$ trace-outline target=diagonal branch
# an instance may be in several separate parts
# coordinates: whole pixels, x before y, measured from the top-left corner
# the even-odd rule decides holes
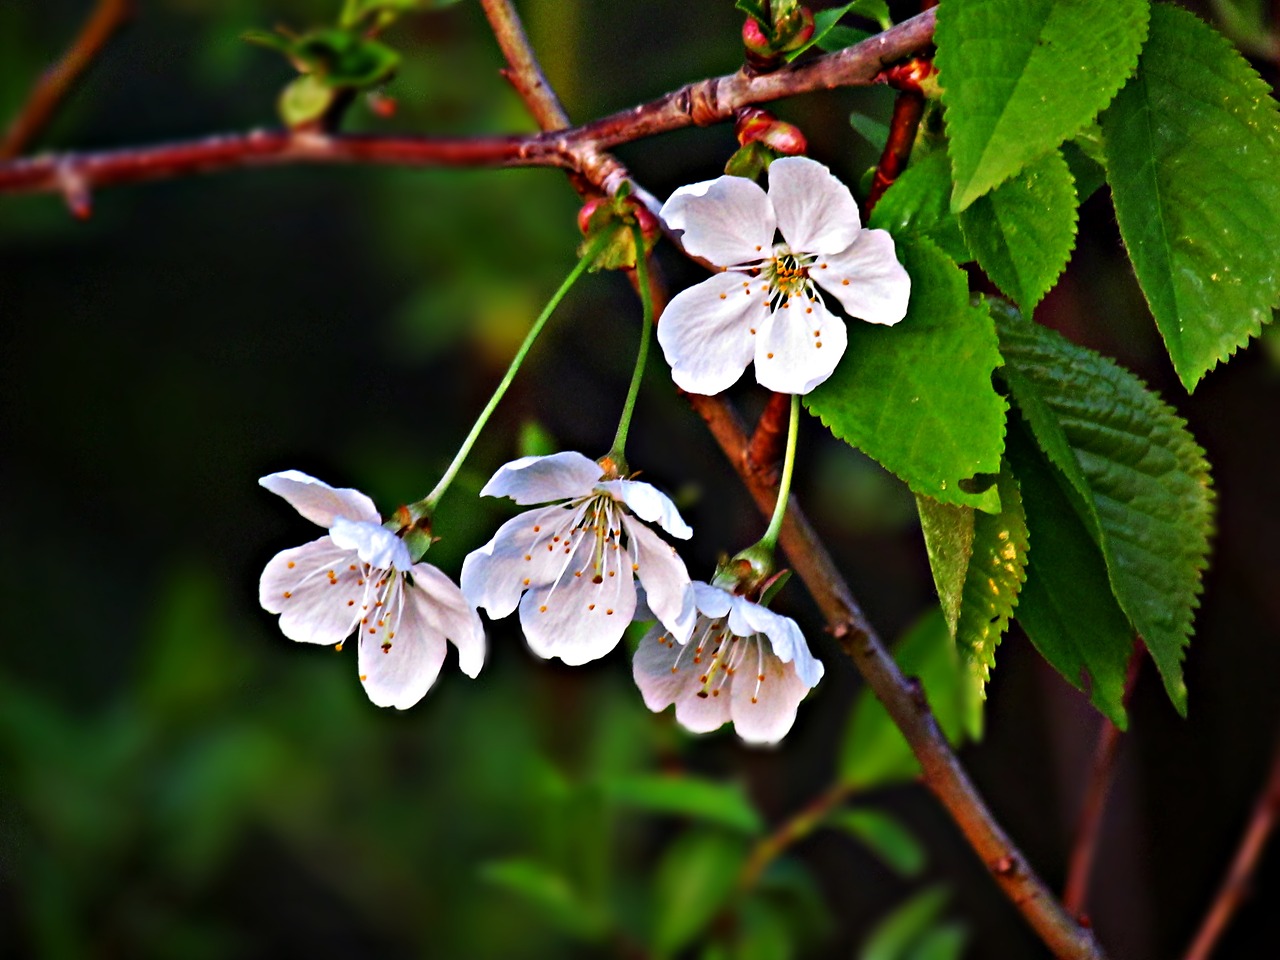
[[[1092,933],[1068,914],[1000,827],[964,771],[931,712],[918,682],[906,679],[862,611],[819,536],[794,503],[788,509],[780,541],[792,565],[826,617],[830,629],[905,736],[921,764],[924,782],[940,800],[1008,897],[1057,957],[1100,960],[1104,956]],[[750,454],[751,441],[741,420],[725,398],[687,395],[692,406],[700,414],[765,516],[771,515],[777,496],[777,480],[753,464]],[[507,56],[513,72],[518,61],[537,65],[521,29],[518,34],[509,33],[503,47],[516,35],[524,44],[517,57]],[[654,271],[651,275],[655,314],[659,317],[667,300]],[[516,16],[508,0],[484,0],[486,14],[496,8],[513,21]],[[931,34],[932,10],[900,26],[927,22]],[[512,81],[518,90],[540,90],[539,83]],[[784,70],[759,78],[766,81],[784,74]],[[602,155],[601,161],[618,163]]]
[[[63,102],[114,34],[132,18],[135,12],[133,0],[99,0],[76,37],[60,59],[43,72],[36,82],[21,109],[0,141],[0,159],[9,159],[21,155],[47,126]]]
[[[739,108],[816,90],[876,83],[884,67],[931,43],[934,15],[929,10],[851,48],[757,77],[741,72],[691,83],[658,99],[575,128],[525,136],[454,138],[329,135],[272,130],[222,135],[189,142],[100,152],[51,154],[0,164],[0,194],[27,192],[67,193],[69,183],[81,190],[228,169],[294,163],[378,163],[405,166],[465,166],[469,167],[552,166],[572,170],[606,192],[614,192],[625,177],[618,163],[602,151],[621,144],[694,125],[703,126],[731,120]],[[554,96],[544,80],[514,79],[523,68],[518,61],[508,71],[519,91],[535,99],[534,115],[555,119],[545,98]],[[519,35],[503,32],[503,46],[528,48],[521,29]]]

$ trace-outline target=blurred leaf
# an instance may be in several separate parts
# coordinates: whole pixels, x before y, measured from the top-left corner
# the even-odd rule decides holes
[[[334,90],[312,74],[305,74],[294,79],[282,91],[277,105],[281,118],[287,126],[294,128],[319,120],[333,103],[336,95]]]
[[[945,888],[934,887],[922,891],[898,907],[879,923],[868,938],[859,954],[859,960],[927,960],[948,960],[959,955],[936,952],[939,948],[936,936],[936,924],[950,895]],[[922,947],[935,952],[920,953]]]
[[[1059,151],[1052,151],[974,202],[960,214],[960,225],[968,248],[976,255],[979,264],[996,285],[1013,299],[1028,316],[1064,270],[1075,244],[1078,203],[1070,169]]]
[[[1280,59],[1280,39],[1274,29],[1268,26],[1268,0],[1209,0],[1219,29],[1243,51],[1254,57],[1270,60]]]
[[[1151,653],[1178,712],[1186,711],[1186,690],[1180,665],[1191,634],[1212,525],[1212,495],[1209,469],[1202,452],[1181,418],[1139,379],[1112,361],[1020,317],[1008,304],[992,303],[1006,365],[1003,374],[1042,451],[1070,483],[1072,503],[1104,556],[1112,592]],[[1032,531],[1032,554],[1040,552]]]
[[[1280,107],[1253,69],[1221,36],[1190,13],[1163,3],[1153,6],[1150,34],[1137,73],[1102,117],[1107,171],[1120,230],[1141,286],[1182,384],[1190,391],[1206,373],[1259,333],[1280,301],[1280,274],[1274,261],[1280,235]]]
[[[889,188],[875,206],[868,225],[874,228],[888,229],[895,237],[923,237],[934,242],[957,263],[966,263],[974,258],[963,235],[958,217],[951,211],[949,197],[951,189],[950,166],[945,149],[936,149],[922,155],[913,155],[910,165]]]
[[[963,667],[941,610],[936,608],[923,617],[895,646],[894,656],[904,674],[918,678],[939,725],[953,744],[958,744],[966,731],[981,723],[973,715],[982,709],[981,699],[971,676]],[[919,765],[905,740],[880,702],[868,688],[863,687],[855,699],[841,750],[840,775],[843,782],[858,790],[914,778],[919,772]]]
[[[292,55],[304,64],[327,85],[333,87],[364,87],[385,81],[395,70],[401,60],[397,52],[384,44],[344,29],[322,29],[305,34],[293,43]]]
[[[446,8],[461,0],[345,0],[340,22],[343,27],[357,26],[364,20],[372,16],[380,17],[381,24],[385,25],[400,14]]]
[[[863,30],[842,25],[836,25],[826,32],[822,39],[816,44],[819,48],[828,53],[840,51],[870,38],[873,34]]]
[[[855,0],[840,7],[834,7],[814,12],[814,31],[809,41],[798,49],[787,54],[787,60],[793,60],[802,53],[815,45],[827,52],[837,51],[869,37],[870,33],[852,28],[839,26],[838,21],[847,14],[854,13],[873,19],[882,19],[888,21],[888,9],[883,0]],[[882,29],[887,29],[890,22],[881,22]]]
[[[649,812],[685,816],[737,830],[749,835],[761,833],[765,826],[740,784],[726,784],[691,776],[636,775],[610,779],[601,783],[606,798],[618,805],[635,807]]]
[[[539,421],[535,419],[527,419],[521,423],[516,448],[520,457],[535,456],[547,456],[558,451],[559,447],[553,434]]]
[[[906,482],[913,491],[944,502],[964,504],[995,512],[1000,506],[995,488],[969,494],[968,482],[976,475],[999,473],[1006,403],[992,387],[991,373],[1001,362],[994,330],[985,305],[970,305],[966,275],[937,247],[926,239],[897,243],[898,254],[912,277],[911,303],[904,321],[892,327],[853,322],[848,327],[849,346],[831,378],[804,398],[806,404],[836,436],[863,451]]]
[[[1113,596],[1103,556],[1064,490],[1071,488],[1064,476],[1036,448],[1020,420],[1008,436],[1008,454],[1022,491],[1027,527],[1033,545],[1016,617],[1041,655],[1073,685],[1089,693],[1092,704],[1121,729],[1128,727],[1123,700],[1125,674],[1134,639],[1131,625]]]
[[[882,152],[888,140],[889,126],[864,114],[855,111],[851,113],[849,119],[851,127],[860,135],[878,152]]]
[[[923,869],[926,861],[926,852],[915,836],[893,817],[881,811],[868,809],[840,810],[829,818],[827,824],[848,833],[863,844],[892,869],[907,878],[918,876]]]
[[[731,960],[788,960],[798,955],[797,938],[783,914],[766,899],[761,897],[751,897],[743,900],[738,909],[734,943],[730,954]]]
[[[480,877],[487,882],[515,893],[537,908],[548,923],[565,933],[587,942],[599,942],[608,931],[608,919],[582,901],[562,876],[541,863],[520,859],[510,859],[486,864],[480,868]]]
[[[1069,139],[1104,108],[1134,71],[1147,27],[1147,0],[952,0],[939,8],[935,35],[939,73],[955,184],[951,204],[957,212]]]
[[[939,504],[927,498],[917,498],[930,563],[942,607],[964,663],[974,679],[976,688],[985,699],[985,687],[995,662],[995,652],[1018,602],[1029,550],[1027,525],[1020,490],[1006,462],[997,481],[1002,511],[992,515],[961,506]],[[978,725],[967,728],[968,735],[975,740],[982,738],[981,712],[975,712],[970,719]]]
[[[660,957],[671,956],[692,942],[719,911],[733,891],[747,852],[744,841],[717,831],[698,830],[683,833],[668,849],[656,871],[653,889],[655,912],[652,930],[654,953]]]

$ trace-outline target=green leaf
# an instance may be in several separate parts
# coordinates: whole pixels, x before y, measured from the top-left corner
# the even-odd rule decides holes
[[[1035,446],[1020,418],[1008,433],[1008,452],[1022,490],[1028,530],[1033,547],[1019,601],[1017,619],[1038,651],[1068,682],[1087,693],[1095,707],[1121,729],[1128,727],[1124,703],[1125,674],[1133,645],[1133,630],[1113,595],[1104,558],[1068,495],[1069,482]]]
[[[718,832],[699,831],[682,834],[667,850],[654,876],[654,897],[653,950],[660,956],[670,956],[692,942],[724,905],[735,888],[738,875],[746,856],[746,847],[742,841]]]
[[[859,960],[912,960],[916,956],[915,949],[928,935],[941,915],[949,895],[945,888],[933,887],[920,892],[898,907],[879,923],[868,938],[859,955]]]
[[[993,512],[1000,508],[995,488],[971,492],[974,477],[999,472],[1006,403],[992,388],[991,374],[1001,361],[991,320],[984,305],[970,304],[965,274],[931,242],[921,239],[898,244],[898,253],[912,278],[911,304],[904,320],[894,327],[850,322],[848,348],[832,377],[804,398],[807,406],[838,437],[855,446],[905,481],[914,492],[945,502],[969,505]]]
[[[528,903],[537,908],[545,920],[558,929],[576,938],[589,942],[601,940],[609,926],[608,919],[578,896],[564,877],[545,864],[523,859],[510,859],[486,864],[480,868],[480,877],[487,882],[517,894]]]
[[[364,87],[385,81],[399,65],[399,53],[384,44],[359,36],[343,29],[325,29],[311,32],[298,39],[293,46],[293,55],[312,70],[326,84],[333,87]]]
[[[1078,201],[1082,204],[1106,183],[1106,171],[1101,159],[1101,142],[1099,129],[1099,139],[1096,145],[1081,137],[1063,144],[1061,152],[1068,166],[1075,185]]]
[[[930,930],[924,934],[916,944],[910,954],[910,960],[960,960],[968,940],[968,933],[964,927],[958,924],[948,924]]]
[[[946,619],[963,661],[979,694],[985,698],[985,687],[995,662],[995,650],[1008,626],[1025,576],[1028,548],[1028,533],[1021,493],[1006,463],[997,481],[1002,511],[993,515],[960,506],[939,504],[927,498],[917,498],[931,567]],[[981,713],[975,713],[967,735],[976,740],[982,738]]]
[[[887,124],[855,111],[849,117],[851,127],[869,143],[874,148],[878,151],[883,151],[888,139],[889,129]]]
[[[914,155],[910,165],[881,198],[869,219],[869,227],[888,229],[896,237],[924,237],[934,242],[956,262],[963,263],[973,259],[961,230],[959,218],[950,210],[949,195],[951,190],[950,165],[945,150],[937,149],[923,155]]]
[[[865,809],[840,811],[829,818],[827,823],[852,835],[895,871],[907,878],[918,876],[925,866],[926,854],[921,842],[896,819],[882,811]]]
[[[939,725],[952,743],[959,743],[965,731],[975,726],[974,713],[981,710],[981,703],[968,672],[964,670],[944,618],[936,608],[920,620],[895,646],[894,656],[904,674],[918,678]],[[843,782],[857,790],[913,779],[920,769],[912,751],[880,702],[868,688],[863,687],[856,697],[841,750],[840,775]]]
[[[1021,318],[1009,305],[992,303],[1006,364],[1002,374],[1042,450],[1068,482],[1067,498],[1104,554],[1112,593],[1153,656],[1174,706],[1185,714],[1186,692],[1180,664],[1192,629],[1212,524],[1212,495],[1208,465],[1182,419],[1136,377],[1112,361]],[[1040,549],[1031,530],[1033,555]]]
[[[1135,68],[1147,27],[1148,0],[949,0],[939,6],[935,36],[939,74],[954,173],[953,209],[958,211],[1072,137],[1111,101]]]
[[[1268,0],[1209,0],[1219,29],[1239,48],[1253,57],[1270,60],[1280,58],[1280,39],[1274,29],[1268,27]]]
[[[1280,112],[1267,87],[1225,39],[1189,13],[1164,5],[1153,6],[1151,33],[1137,73],[1102,117],[1107,169],[1120,230],[1142,288],[1181,381],[1190,391],[1203,375],[1259,333],[1280,299],[1280,272],[1275,265],[1280,246]]]
[[[834,7],[813,13],[814,31],[809,41],[799,48],[787,54],[787,60],[793,60],[806,50],[815,45],[827,52],[832,52],[844,48],[869,37],[869,33],[851,28],[839,26],[838,21],[848,13],[856,13],[874,19],[878,17],[872,13],[866,11],[868,7],[877,11],[881,8],[887,18],[888,10],[883,0],[854,0],[841,7]],[[881,29],[887,29],[888,24],[883,24]]]
[[[1075,242],[1078,204],[1071,172],[1063,156],[1054,150],[993,190],[975,200],[959,217],[965,241],[987,275],[1029,315],[1066,266]]]
[[[687,775],[675,776],[637,775],[610,779],[601,784],[605,797],[614,804],[633,807],[656,813],[687,816],[749,834],[757,834],[763,831],[764,823],[739,784],[726,784]]]

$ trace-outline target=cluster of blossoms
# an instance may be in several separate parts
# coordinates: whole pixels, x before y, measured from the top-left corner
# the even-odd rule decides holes
[[[519,609],[520,624],[533,653],[577,666],[610,654],[634,620],[656,620],[634,654],[633,675],[648,708],[658,712],[674,704],[676,720],[693,732],[707,732],[730,722],[747,742],[776,742],[792,727],[799,703],[824,673],[795,622],[757,602],[763,577],[723,569],[711,584],[691,581],[681,557],[650,525],[679,540],[693,535],[670,499],[650,484],[622,477],[614,460],[567,453],[518,459],[500,468],[480,492],[533,508],[504,523],[489,542],[465,557],[459,586],[419,557],[429,541],[405,514],[384,524],[371,499],[356,490],[334,488],[295,470],[272,474],[259,482],[328,533],[307,544],[277,553],[261,575],[260,600],[291,640],[339,646],[355,633],[360,680],[373,703],[405,709],[422,698],[434,682],[453,642],[462,672],[475,678],[485,662],[485,636],[477,610],[500,619]],[[895,324],[905,313],[910,284],[886,232],[861,229],[854,199],[824,166],[800,157],[774,161],[768,194],[750,180],[728,176],[676,190],[661,214],[689,253],[726,269],[671,301],[658,335],[677,384],[690,392],[716,393],[731,385],[754,359],[758,382],[779,392],[805,393],[830,376],[846,345],[844,323],[821,298],[825,290],[849,314],[880,324]]]

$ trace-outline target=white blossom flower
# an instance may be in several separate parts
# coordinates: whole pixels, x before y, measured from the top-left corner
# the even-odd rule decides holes
[[[642,640],[633,659],[633,676],[649,709],[658,713],[674,702],[676,721],[694,733],[710,732],[731,720],[742,740],[755,743],[776,743],[791,729],[800,701],[823,676],[823,665],[813,657],[796,622],[765,607],[715,586],[699,582],[693,583],[699,615],[690,640],[684,643],[657,625]]]
[[[637,578],[649,610],[674,636],[688,638],[696,615],[688,571],[674,549],[645,525],[654,522],[676,537],[686,540],[692,532],[667,496],[645,482],[603,478],[601,466],[579,452],[564,452],[549,456],[520,458],[500,468],[481,491],[482,495],[508,497],[522,505],[556,502],[521,514],[506,522],[488,543],[465,558],[461,578],[462,589],[469,601],[495,618],[507,617],[519,604],[520,621],[530,648],[541,658],[557,657],[569,665],[581,665],[610,653],[637,612]]]
[[[328,534],[305,545],[280,552],[266,566],[260,580],[260,603],[267,611],[280,615],[279,625],[285,636],[297,641],[338,645],[358,630],[358,670],[366,692],[373,704],[406,709],[418,702],[434,683],[446,656],[446,638],[458,647],[459,667],[474,678],[485,663],[485,642],[482,623],[457,586],[437,568],[424,562],[413,563],[404,541],[383,526],[373,502],[358,490],[333,488],[299,471],[286,471],[261,478],[260,485],[286,499],[304,517],[329,530]]]
[[[727,176],[678,188],[662,207],[661,216],[672,230],[680,232],[685,251],[726,270],[676,295],[664,312],[657,335],[677,385],[689,392],[713,396],[731,386],[754,359],[757,381],[774,392],[805,394],[830,377],[845,350],[848,338],[843,321],[826,307],[818,288],[833,296],[848,315],[876,324],[894,325],[906,315],[911,280],[896,256],[894,242],[887,230],[862,230],[857,205],[848,189],[821,164],[804,157],[775,159],[769,168],[769,193],[747,178]]]

